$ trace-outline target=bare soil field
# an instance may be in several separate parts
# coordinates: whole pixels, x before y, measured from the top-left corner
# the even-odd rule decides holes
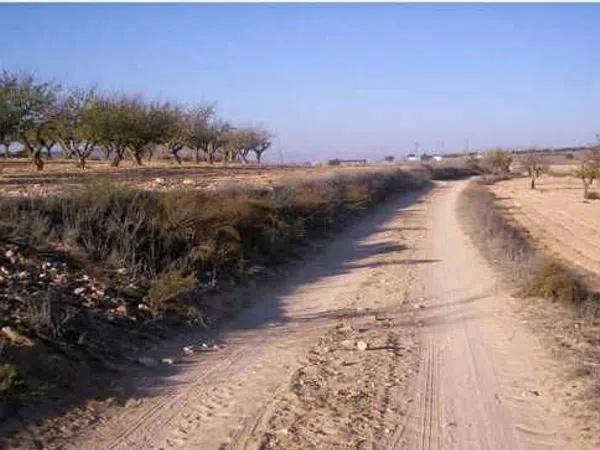
[[[11,160],[4,162],[0,161],[0,195],[18,196],[51,195],[82,184],[101,181],[120,184],[134,188],[159,191],[174,190],[183,188],[188,189],[215,190],[240,186],[261,187],[321,176],[326,176],[343,173],[354,173],[372,170],[380,170],[382,166],[351,167],[312,167],[290,166],[281,167],[265,166],[186,164],[180,166],[165,162],[150,162],[141,167],[132,165],[127,162],[117,169],[106,162],[91,161],[85,171],[74,166],[72,161],[55,159],[47,162],[43,172],[33,170],[29,161]]]
[[[539,179],[536,190],[529,189],[528,178],[516,178],[496,183],[489,187],[497,197],[499,205],[506,208],[512,218],[529,232],[538,245],[545,249],[553,256],[592,274],[600,274],[600,204],[593,200],[583,200],[582,181],[570,176],[544,176]],[[590,276],[590,282],[595,281]]]

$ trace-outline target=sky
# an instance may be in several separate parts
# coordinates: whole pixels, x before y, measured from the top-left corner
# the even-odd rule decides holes
[[[277,135],[271,154],[271,160],[310,161],[339,157],[376,159],[388,154],[399,157],[414,150],[417,141],[421,152],[448,152],[494,148],[537,147],[579,145],[593,142],[600,128],[600,5],[386,4],[131,4],[0,5],[0,70],[35,72],[40,78],[53,78],[66,85],[94,86],[111,91],[142,93],[149,99],[167,99],[187,103],[215,102],[220,115],[238,125],[262,125]]]

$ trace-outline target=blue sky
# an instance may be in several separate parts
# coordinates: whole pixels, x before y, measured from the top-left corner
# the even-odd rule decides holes
[[[220,114],[238,124],[260,124],[277,132],[286,160],[313,160],[337,156],[378,158],[385,154],[401,155],[411,151],[417,140],[425,151],[463,151],[468,140],[472,149],[506,146],[558,146],[591,142],[600,129],[600,5],[393,5],[387,4],[307,5],[225,5],[102,5],[0,5],[0,69],[29,71],[70,84],[144,93],[148,97],[191,102],[216,101]]]

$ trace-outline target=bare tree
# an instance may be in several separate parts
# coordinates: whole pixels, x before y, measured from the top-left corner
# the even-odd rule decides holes
[[[581,179],[584,188],[583,195],[584,199],[587,199],[589,195],[589,189],[598,175],[599,167],[587,160],[584,160],[578,168],[574,172],[575,176]]]
[[[528,175],[530,179],[530,188],[535,189],[537,180],[543,173],[547,172],[547,165],[543,161],[541,156],[536,154],[527,154],[522,160],[522,165],[526,168]]]
[[[256,139],[255,144],[252,149],[256,156],[257,163],[261,165],[261,159],[263,154],[271,145],[272,135],[265,130],[261,129],[257,129],[255,132]]]

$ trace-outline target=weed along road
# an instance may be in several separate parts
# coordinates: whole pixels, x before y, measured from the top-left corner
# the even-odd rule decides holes
[[[565,431],[571,428],[546,389],[552,378],[551,362],[538,341],[513,314],[510,299],[462,229],[456,211],[457,200],[467,181],[437,183],[434,189],[394,198],[344,231],[309,258],[275,288],[268,288],[219,337],[219,350],[192,355],[165,377],[150,369],[141,377],[135,403],[112,410],[99,424],[82,432],[77,440],[63,444],[67,448],[138,449],[369,448],[428,449],[495,449],[580,448]]]

